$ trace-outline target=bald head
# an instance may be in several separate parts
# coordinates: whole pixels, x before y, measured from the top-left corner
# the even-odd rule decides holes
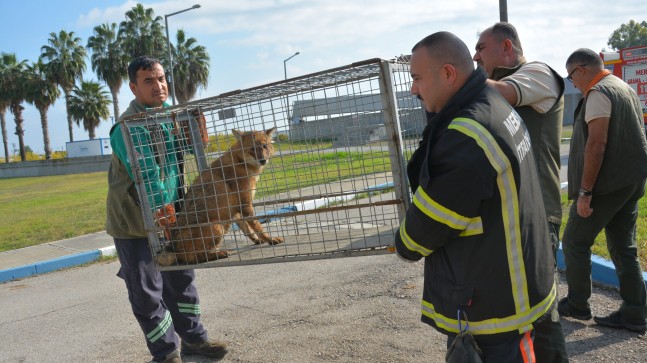
[[[450,32],[439,32],[428,36],[419,42],[413,47],[410,65],[411,76],[413,80],[411,93],[417,96],[423,103],[428,112],[439,112],[447,103],[452,96],[463,86],[474,71],[474,65],[468,48],[460,39]]]
[[[442,31],[430,35],[418,42],[412,49],[412,53],[423,48],[428,54],[430,58],[439,63],[444,63],[453,65],[459,72],[470,74],[474,70],[474,66],[469,49],[465,43],[454,34],[446,31]]]

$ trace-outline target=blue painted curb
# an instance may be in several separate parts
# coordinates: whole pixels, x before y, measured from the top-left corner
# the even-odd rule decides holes
[[[110,252],[106,253],[105,249],[94,250],[60,257],[31,264],[24,265],[2,270],[0,270],[0,283],[6,282],[31,276],[43,274],[58,270],[75,266],[95,261],[105,254],[110,254]]]
[[[619,288],[619,283],[614,266],[612,262],[596,255],[592,255],[591,261],[592,263],[592,281],[605,285]],[[564,270],[566,267],[562,248],[560,243],[560,247],[557,254],[557,265],[560,270]],[[641,272],[646,285],[647,287],[647,272]]]

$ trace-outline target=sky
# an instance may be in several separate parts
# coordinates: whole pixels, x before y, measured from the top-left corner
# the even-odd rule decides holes
[[[390,59],[403,54],[408,54],[415,43],[430,34],[439,31],[449,31],[460,37],[473,53],[479,32],[499,21],[499,0],[411,0],[404,2],[384,0],[175,0],[140,2],[146,8],[153,8],[155,15],[163,16],[199,4],[201,8],[168,17],[170,38],[174,40],[177,29],[183,29],[188,37],[193,37],[208,50],[211,60],[209,84],[195,99],[204,98],[274,82],[284,79],[284,64],[288,77],[300,76],[374,58]],[[599,51],[608,47],[607,41],[613,31],[630,20],[647,20],[647,0],[545,0],[539,1],[507,0],[508,19],[518,30],[526,59],[545,62],[565,77],[564,61],[574,50],[584,47]],[[36,61],[51,32],[72,31],[86,44],[95,27],[104,23],[119,23],[125,19],[124,14],[139,2],[129,0],[58,0],[54,1],[26,0],[0,0],[0,52],[15,53],[19,60]],[[64,99],[60,98],[48,112],[51,147],[56,151],[64,151],[69,140]],[[43,137],[39,113],[35,107],[24,102],[24,141],[34,152],[43,154]],[[12,113],[6,112],[10,154],[17,148],[18,142]],[[119,93],[120,111],[124,111],[133,96],[126,82]],[[95,131],[98,138],[107,138],[111,123],[109,118]],[[90,139],[86,131],[75,125],[74,141]],[[97,80],[88,60],[84,80]],[[300,54],[284,62],[296,52]],[[0,156],[4,157],[4,152],[0,146]]]

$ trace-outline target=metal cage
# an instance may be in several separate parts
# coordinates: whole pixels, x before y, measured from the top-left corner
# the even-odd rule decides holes
[[[174,238],[174,227],[160,222],[159,217],[165,203],[174,202],[178,217],[185,213],[216,213],[212,211],[197,211],[194,205],[217,208],[224,192],[204,194],[205,202],[196,202],[196,189],[211,188],[195,181],[199,176],[219,174],[229,193],[250,193],[241,189],[245,183],[242,176],[212,169],[219,158],[236,163],[229,153],[245,153],[245,146],[230,152],[235,133],[276,129],[272,134],[274,154],[258,176],[255,191],[251,191],[254,215],[232,214],[225,218],[204,218],[192,227],[211,229],[214,225],[231,226],[226,233],[218,235],[220,245],[207,247],[195,237],[183,244],[182,255],[188,262],[187,252],[209,256],[215,251],[228,251],[229,255],[205,261],[158,264],[160,270],[254,264],[387,253],[393,252],[394,234],[410,202],[410,194],[406,177],[406,162],[425,124],[425,116],[419,101],[410,95],[409,63],[374,59],[248,89],[231,92],[170,108],[154,110],[125,118],[122,130],[153,255],[157,256],[178,253],[178,243]],[[250,240],[246,222],[260,221],[264,233],[283,241],[277,244],[256,244]],[[213,241],[215,234],[205,234],[201,237]],[[187,211],[189,201],[187,195],[191,195],[192,211]],[[209,137],[201,137],[201,128]],[[254,165],[253,161],[238,168]]]

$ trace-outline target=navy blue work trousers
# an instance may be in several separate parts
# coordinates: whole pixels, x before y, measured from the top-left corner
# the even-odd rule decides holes
[[[121,266],[117,275],[125,281],[132,310],[145,336],[148,349],[155,359],[163,359],[166,355],[179,347],[178,335],[183,340],[189,343],[195,343],[208,340],[207,333],[200,321],[200,305],[198,293],[193,282],[195,277],[194,270],[158,271],[155,267],[147,239],[115,239],[114,242]]]

